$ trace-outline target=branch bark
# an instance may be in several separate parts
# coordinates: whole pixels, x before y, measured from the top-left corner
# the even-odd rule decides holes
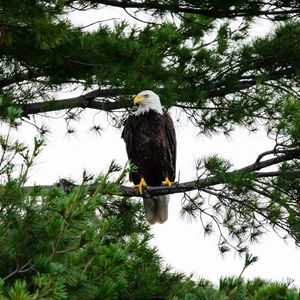
[[[8,77],[1,79],[0,80],[0,88],[2,88],[8,86],[12,84],[18,83],[24,81],[32,80],[39,77],[43,76],[46,74],[42,71],[26,71],[28,72],[21,73],[17,73]]]
[[[226,177],[231,175],[242,174],[254,174],[257,178],[276,177],[284,173],[280,171],[258,172],[258,171],[267,167],[276,165],[277,164],[299,158],[300,156],[300,149],[296,150],[290,150],[286,151],[286,153],[276,157],[262,161],[257,160],[252,164],[239,169],[233,171],[227,172],[221,176],[209,176],[205,178],[200,178],[196,180],[182,183],[178,183],[173,185],[169,187],[161,186],[149,186],[144,190],[143,197],[150,197],[169,194],[183,193],[195,190],[200,190],[217,185],[222,184],[226,184]],[[133,189],[132,187],[120,186],[117,193],[115,194],[116,196],[131,197],[141,197],[137,189]],[[49,189],[53,187],[53,185],[38,186],[43,189]],[[300,175],[300,170],[295,170],[290,173]],[[95,185],[88,186],[91,191],[95,190]],[[28,186],[24,189],[29,190],[33,188],[33,186]],[[67,184],[68,192],[73,188],[70,189],[69,181]],[[71,184],[74,189],[76,185]]]
[[[133,105],[131,102],[126,103],[118,101],[105,101],[95,100],[98,98],[110,98],[125,95],[133,95],[134,91],[119,88],[103,89],[99,88],[99,89],[92,91],[77,97],[63,99],[44,102],[26,103],[20,105],[23,117],[27,117],[31,114],[44,113],[48,112],[81,107],[82,108],[91,108],[110,112],[114,110],[127,108]],[[229,88],[224,85],[217,86],[212,84],[212,86],[202,90],[202,95],[207,98],[220,97],[247,89],[255,86],[257,82],[255,76],[252,76],[235,85],[234,88]],[[282,77],[289,78],[297,72],[296,68],[290,67],[283,70],[274,72],[266,76],[265,82],[278,79]],[[182,104],[178,102],[179,108]],[[178,92],[182,91],[179,87]],[[163,88],[158,89],[163,91]],[[263,81],[260,82],[262,85]]]
[[[160,3],[157,1],[150,1],[152,2],[144,1],[139,2],[135,1],[129,1],[107,0],[91,0],[90,2],[94,4],[103,4],[105,5],[123,8],[150,9],[158,10],[163,11],[168,11],[176,13],[189,13],[202,15],[207,17],[218,18],[230,18],[243,17],[260,16],[264,16],[291,15],[300,13],[300,9],[297,5],[289,9],[285,9],[280,6],[277,6],[271,3],[269,5],[270,9],[260,10],[248,8],[240,9],[220,9],[212,7],[205,9],[201,9],[196,6],[198,5],[184,5],[176,4]],[[261,6],[264,7],[266,6],[266,2],[260,2]]]
[[[245,167],[226,173],[221,176],[213,176],[188,182],[173,185],[169,187],[148,187],[144,194],[147,196],[156,196],[168,194],[181,193],[196,190],[200,190],[204,188],[226,183],[224,179],[228,176],[239,173],[243,174],[248,173],[254,174],[257,177],[261,178],[265,177],[278,176],[282,172],[255,172],[262,169],[285,161],[289,161],[296,158],[299,158],[300,154],[300,151],[292,150],[282,155],[263,161],[254,163]],[[135,196],[140,196],[137,191],[127,187],[121,186],[120,191],[122,196],[130,197]],[[299,170],[294,172],[296,172],[300,174]]]
[[[44,102],[28,103],[20,105],[22,111],[22,116],[26,117],[31,114],[43,113],[60,110],[76,108],[78,107],[85,108],[90,108],[97,109],[105,111],[110,111],[118,109],[125,108],[131,106],[131,103],[112,102],[106,101],[99,101],[95,100],[96,98],[107,97],[112,97],[119,96],[125,93],[123,89],[98,89],[96,90],[77,97],[63,99]]]

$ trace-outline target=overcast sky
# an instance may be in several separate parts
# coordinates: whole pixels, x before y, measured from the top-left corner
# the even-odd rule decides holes
[[[59,118],[50,120],[52,133],[48,137],[48,144],[40,156],[31,172],[29,184],[52,184],[60,178],[70,177],[79,181],[84,168],[95,175],[106,170],[111,160],[115,159],[119,164],[124,165],[127,160],[124,142],[120,138],[122,130],[113,128],[105,121],[106,115],[102,113],[95,115],[96,111],[87,110],[80,122],[74,125],[77,129],[76,135],[71,136],[66,134],[66,127],[64,121]],[[217,245],[218,235],[204,238],[201,225],[196,221],[185,220],[180,217],[181,201],[181,195],[171,195],[169,214],[169,219],[165,224],[151,226],[154,237],[152,244],[157,246],[164,262],[173,266],[175,270],[183,271],[187,274],[194,273],[196,278],[202,277],[211,280],[216,283],[221,276],[239,275],[243,267],[243,260],[235,253],[220,255]],[[218,153],[223,157],[232,161],[237,168],[254,162],[258,154],[264,151],[269,150],[274,146],[271,140],[268,140],[263,129],[254,134],[249,134],[246,130],[238,129],[228,138],[222,135],[216,135],[209,138],[198,134],[197,130],[190,124],[186,125],[186,120],[183,119],[175,123],[178,143],[178,152],[177,169],[180,173],[180,182],[189,181],[195,179],[195,160],[204,156]],[[300,287],[300,250],[296,248],[291,240],[286,243],[271,231],[261,239],[259,243],[250,247],[251,253],[259,257],[259,261],[243,273],[246,278],[258,277],[281,281],[289,278],[294,279],[294,283]],[[127,17],[123,10],[109,8],[98,12],[82,13],[76,13],[72,15],[72,21],[77,24],[87,25],[98,20]],[[21,136],[27,143],[31,141],[36,132],[30,125],[24,125],[21,131]],[[95,118],[101,121],[101,125],[104,129],[101,136],[97,137],[89,131]],[[263,34],[271,29],[260,24],[253,31]],[[61,98],[66,98],[72,94],[62,94]],[[170,113],[175,117],[175,110]]]

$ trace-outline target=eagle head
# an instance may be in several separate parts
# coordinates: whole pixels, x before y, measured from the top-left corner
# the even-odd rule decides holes
[[[148,112],[151,110],[153,110],[163,115],[162,108],[159,96],[157,94],[150,90],[144,90],[136,95],[134,99],[134,104],[139,106],[135,114],[140,115]]]

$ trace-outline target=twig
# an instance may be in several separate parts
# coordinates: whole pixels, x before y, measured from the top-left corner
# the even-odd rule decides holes
[[[4,281],[8,279],[18,273],[24,273],[29,271],[35,266],[33,265],[32,265],[28,267],[27,266],[31,263],[32,259],[32,258],[20,268],[19,265],[18,261],[17,264],[17,266],[15,270],[11,273],[7,275],[7,276],[3,278]]]

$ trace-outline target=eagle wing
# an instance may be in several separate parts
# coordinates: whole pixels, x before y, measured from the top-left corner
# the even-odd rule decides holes
[[[126,149],[128,156],[129,159],[131,159],[133,154],[133,131],[132,120],[132,116],[129,116],[126,120],[124,124],[124,127],[121,136],[124,140],[126,145]]]
[[[132,161],[134,154],[134,149],[133,145],[134,141],[134,135],[133,137],[134,131],[133,120],[133,116],[129,116],[126,120],[124,124],[124,127],[121,136],[124,140],[126,145],[126,149],[128,157],[129,160]],[[132,175],[133,174],[129,173],[129,180],[132,181]]]
[[[165,128],[166,136],[169,146],[173,172],[172,173],[174,174],[169,174],[170,178],[171,176],[170,180],[175,180],[176,170],[176,135],[174,125],[172,119],[168,113],[164,113],[165,121]]]

